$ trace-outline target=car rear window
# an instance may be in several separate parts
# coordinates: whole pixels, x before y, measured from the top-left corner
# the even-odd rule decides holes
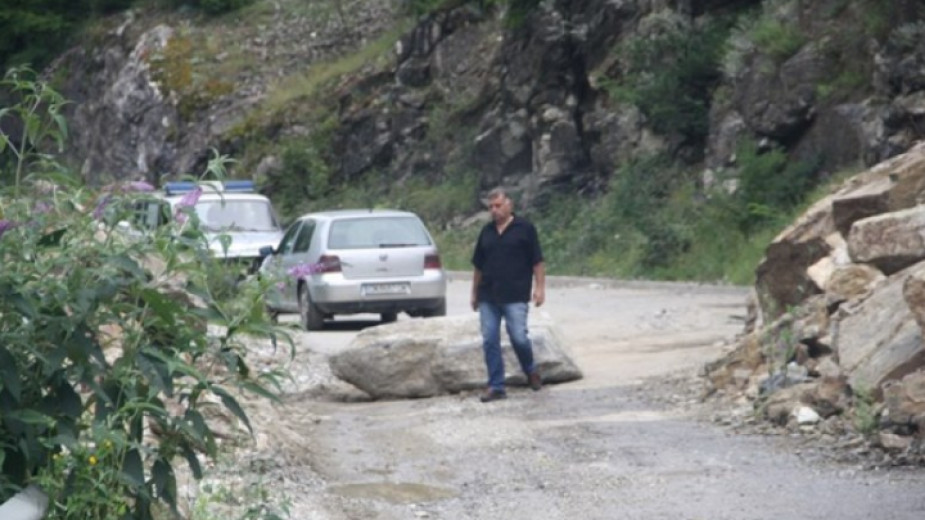
[[[331,225],[328,243],[328,247],[332,249],[351,249],[374,248],[428,246],[432,243],[423,224],[418,218],[411,216],[392,216],[388,217],[376,216],[335,220]]]

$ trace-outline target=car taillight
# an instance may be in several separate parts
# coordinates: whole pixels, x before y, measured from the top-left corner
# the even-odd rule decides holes
[[[442,268],[441,260],[439,254],[429,254],[425,256],[424,265],[424,269],[438,269]]]
[[[338,256],[334,255],[321,255],[317,264],[319,273],[328,273],[341,272],[342,270],[341,262]]]

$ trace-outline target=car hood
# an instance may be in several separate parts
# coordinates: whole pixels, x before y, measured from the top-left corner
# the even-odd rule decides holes
[[[228,231],[219,233],[207,233],[211,250],[219,257],[226,256],[230,258],[243,257],[249,257],[251,258],[260,256],[259,250],[263,247],[267,246],[276,247],[279,243],[283,235],[282,231],[255,232],[251,231],[243,232]],[[223,249],[222,242],[219,237],[222,235],[228,235],[232,240],[226,253]]]

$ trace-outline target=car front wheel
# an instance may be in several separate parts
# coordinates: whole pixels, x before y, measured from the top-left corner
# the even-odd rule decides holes
[[[305,330],[310,331],[321,330],[324,326],[324,316],[319,310],[311,301],[307,286],[301,285],[298,293],[299,309],[302,325]]]

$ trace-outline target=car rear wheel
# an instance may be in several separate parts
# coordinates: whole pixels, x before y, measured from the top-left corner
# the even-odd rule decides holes
[[[391,323],[397,321],[397,313],[395,312],[388,312],[384,313],[381,313],[380,318],[381,316],[381,322],[384,323]]]
[[[446,300],[445,298],[440,301],[439,305],[433,308],[426,310],[422,315],[425,317],[437,317],[446,316],[447,311],[446,304]]]
[[[321,330],[324,326],[324,316],[319,310],[311,301],[307,286],[301,285],[298,292],[299,310],[303,328],[308,331]]]

